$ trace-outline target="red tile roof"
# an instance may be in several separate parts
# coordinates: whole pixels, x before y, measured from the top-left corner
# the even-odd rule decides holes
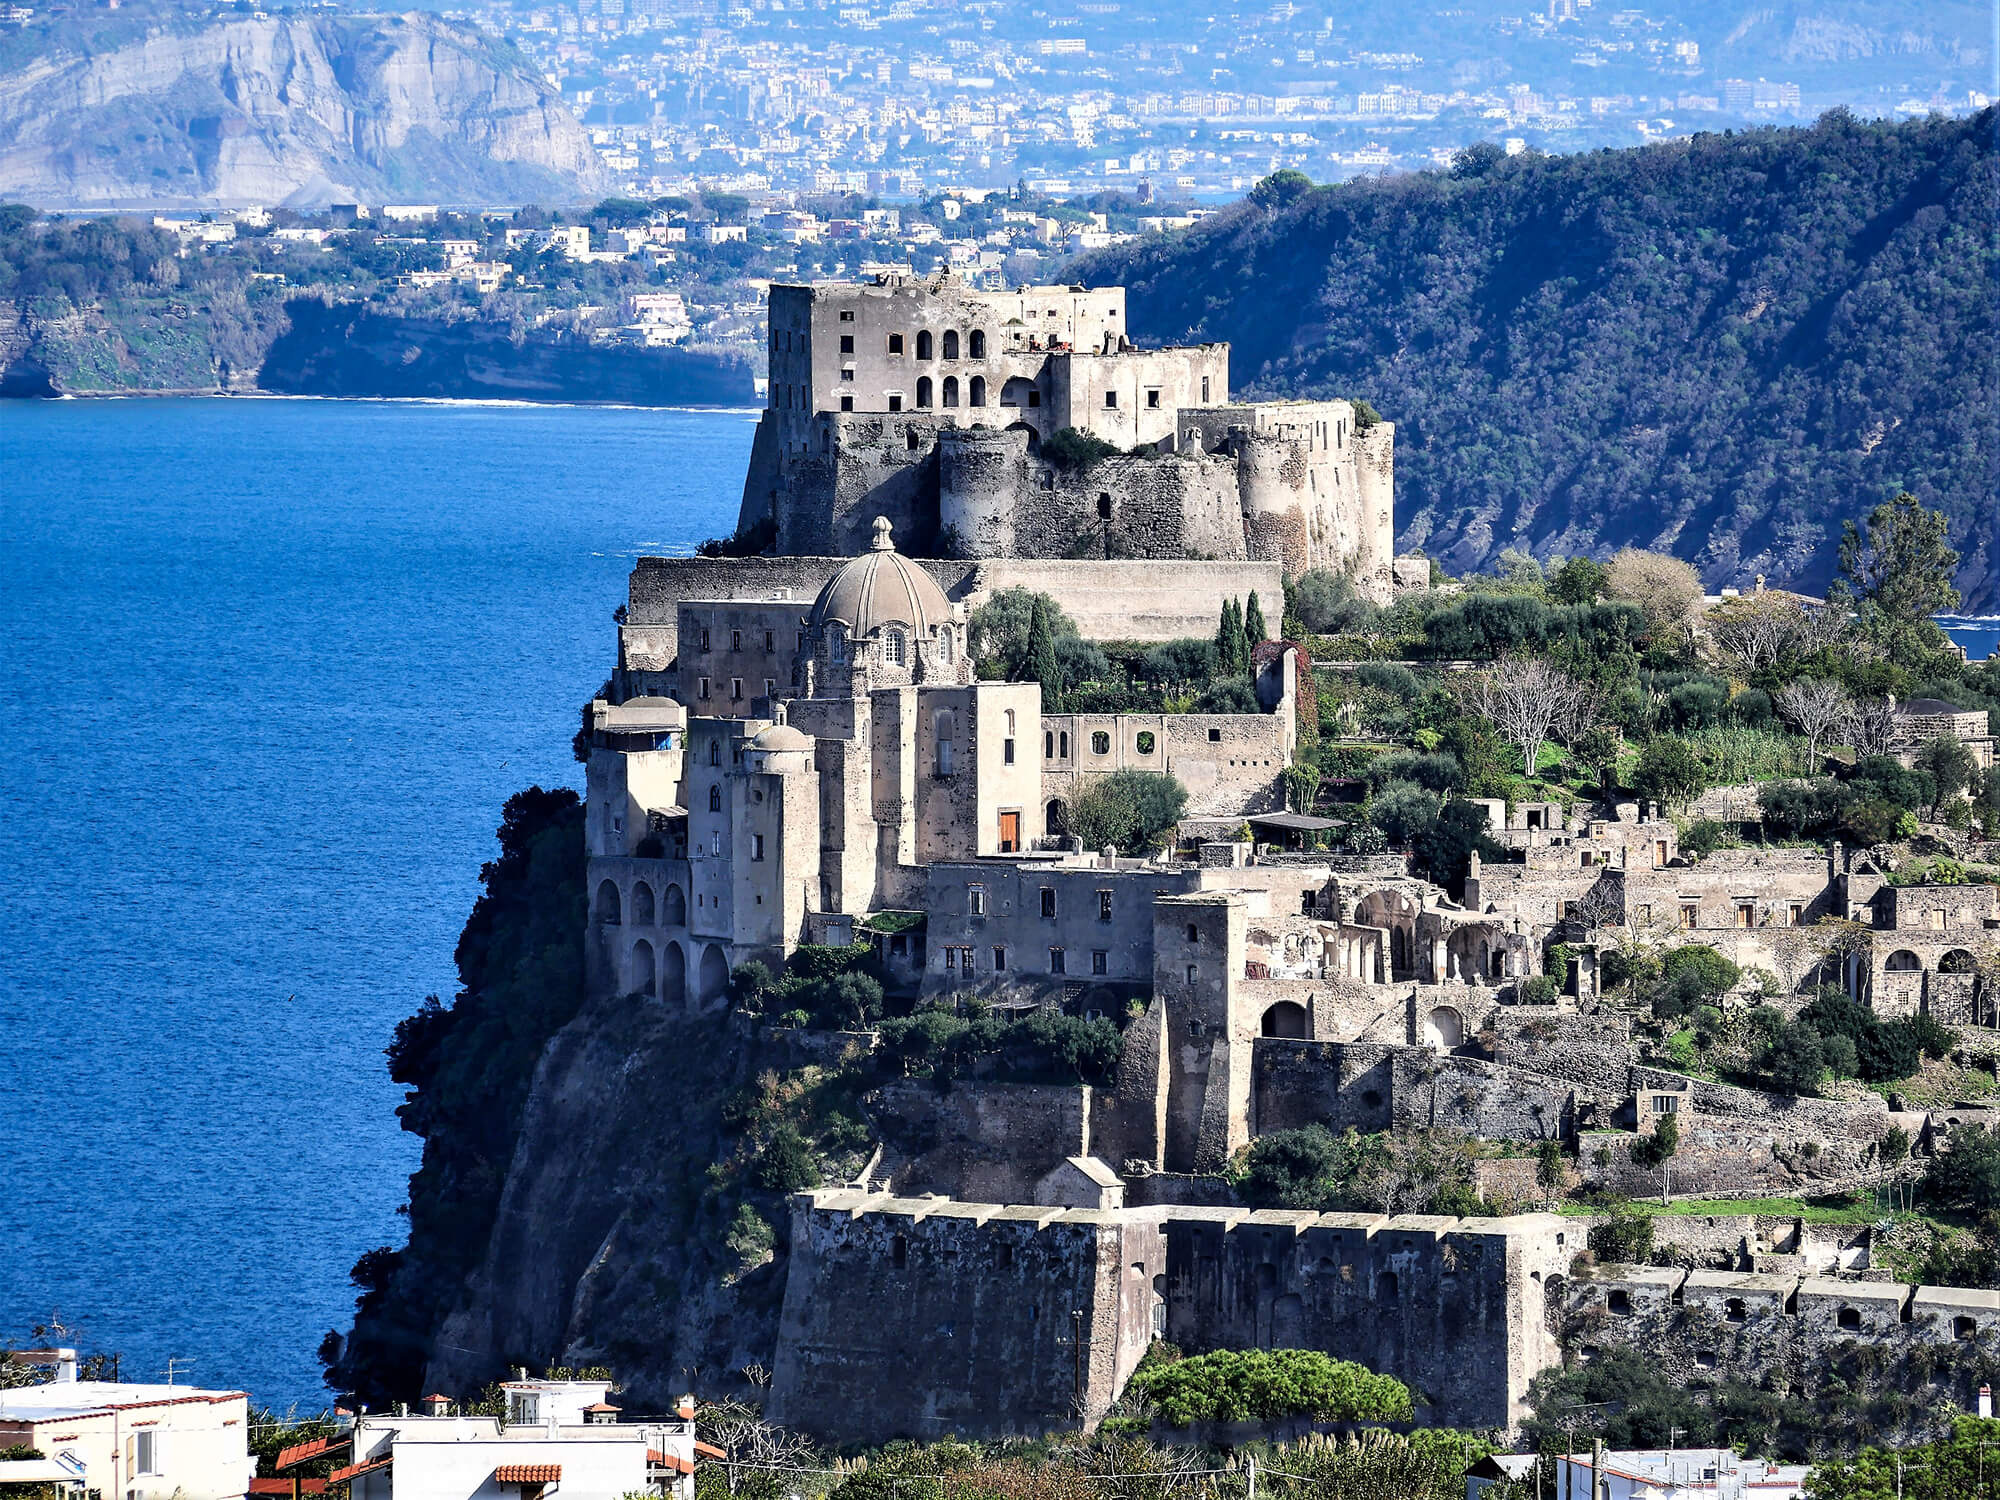
[[[561,1466],[557,1464],[510,1464],[498,1466],[494,1472],[494,1482],[501,1484],[528,1484],[541,1485],[559,1483],[561,1476]]]
[[[695,1452],[702,1456],[719,1460],[725,1457],[723,1450],[703,1442],[697,1441],[694,1445]]]
[[[346,1483],[361,1475],[378,1471],[389,1467],[392,1459],[386,1457],[337,1469],[328,1476],[328,1484]]]
[[[294,1480],[279,1477],[255,1477],[250,1480],[249,1495],[291,1496]],[[302,1494],[322,1494],[328,1488],[328,1481],[320,1478],[302,1478],[297,1481]]]
[[[324,1456],[338,1449],[346,1447],[351,1440],[349,1434],[327,1438],[321,1438],[285,1448],[280,1451],[275,1466],[280,1470]]]

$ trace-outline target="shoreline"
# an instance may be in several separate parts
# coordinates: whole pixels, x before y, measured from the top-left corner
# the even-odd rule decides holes
[[[579,399],[551,400],[478,396],[379,396],[299,393],[219,388],[166,388],[162,389],[105,391],[65,391],[52,395],[0,395],[0,410],[11,405],[56,405],[67,401],[182,400],[223,399],[280,402],[326,402],[448,406],[478,406],[535,409],[601,409],[647,411],[674,411],[761,416],[762,406],[727,404],[665,403],[660,404]]]

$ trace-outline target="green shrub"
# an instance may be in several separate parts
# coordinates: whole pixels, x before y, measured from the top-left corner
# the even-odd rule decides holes
[[[1132,1382],[1171,1426],[1184,1427],[1199,1421],[1230,1422],[1306,1417],[1326,1421],[1410,1421],[1414,1409],[1409,1389],[1398,1380],[1313,1350],[1277,1350],[1221,1351],[1161,1365],[1134,1375]]]
[[[1124,767],[1099,781],[1076,798],[1069,811],[1069,827],[1089,850],[1113,845],[1126,852],[1157,848],[1175,827],[1186,809],[1187,791],[1173,776]]]

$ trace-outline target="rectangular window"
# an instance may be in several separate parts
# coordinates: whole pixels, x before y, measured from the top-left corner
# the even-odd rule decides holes
[[[900,333],[892,333],[887,336],[887,352],[891,355],[902,355],[904,351],[904,335]]]
[[[1736,908],[1736,924],[1738,928],[1746,929],[1754,926],[1754,904],[1749,902],[1738,902]]]
[[[1055,751],[1054,731],[1045,731],[1045,759],[1053,759]]]
[[[1099,890],[1097,894],[1098,898],[1098,919],[1102,922],[1111,922],[1113,915],[1113,890]]]
[[[1935,930],[1944,930],[1947,924],[1947,915],[1943,909],[1934,909],[1928,913],[1931,928]]]
[[[1699,925],[1699,909],[1697,904],[1691,903],[1683,903],[1681,907],[1681,925],[1685,928],[1693,928]]]
[[[711,683],[709,677],[703,676],[698,679],[698,698],[705,700],[710,697]]]
[[[1104,394],[1103,406],[1106,410],[1117,409],[1117,391],[1108,389]]]
[[[751,834],[751,857],[753,861],[762,861],[765,856],[765,842],[763,834]]]
[[[996,946],[992,949],[993,961],[993,968],[997,972],[1006,970],[1006,949],[1002,946]]]
[[[1066,962],[1065,949],[1058,947],[1053,947],[1049,950],[1049,968],[1048,972],[1052,975],[1061,975],[1066,973]]]
[[[972,915],[984,915],[986,911],[986,890],[983,885],[973,884],[967,887],[967,912]]]
[[[1638,922],[1643,923],[1651,922],[1651,909],[1650,904],[1641,904],[1637,906],[1635,915]]]
[[[703,652],[709,651],[711,647],[711,641],[710,630],[705,627],[700,629],[699,636],[699,649]]]
[[[839,315],[839,321],[844,322],[853,322],[856,316],[852,310],[842,310]]]
[[[743,698],[742,679],[738,678],[731,678],[731,697],[733,701],[739,701]]]
[[[155,1430],[141,1430],[135,1433],[135,1449],[134,1474],[154,1475],[160,1472],[158,1464],[159,1451],[158,1434]]]
[[[1043,887],[1040,890],[1040,916],[1045,919],[1054,919],[1057,914],[1056,892],[1053,888]]]
[[[1148,409],[1155,410],[1159,409],[1161,402],[1161,392],[1156,387],[1146,390],[1146,405]]]
[[[1796,927],[1802,925],[1804,912],[1803,903],[1790,903],[1788,910],[1788,925]]]
[[[999,813],[999,853],[1019,852],[1020,847],[1020,813],[1016,811],[1008,811]]]
[[[768,678],[763,680],[764,694],[767,698],[775,696],[776,683],[776,679]]]
[[[1201,379],[1201,400],[1205,405],[1210,399],[1210,381],[1208,376],[1204,375]]]
[[[1197,983],[1198,972],[1196,964],[1188,964],[1185,970],[1185,981],[1191,987]]]
[[[1654,1113],[1669,1114],[1678,1113],[1679,1097],[1672,1095],[1659,1095],[1654,1098]]]
[[[855,379],[855,372],[852,366],[841,369],[840,378],[842,382],[852,383]]]
[[[1108,974],[1108,954],[1102,950],[1092,950],[1092,975],[1102,976]]]
[[[1003,763],[1009,765],[1015,764],[1015,739],[1008,738],[1003,741]]]
[[[844,395],[840,398],[842,412],[850,413],[854,411],[854,398],[850,395]]]
[[[902,393],[890,393],[887,398],[888,410],[893,413],[902,411]]]
[[[742,634],[740,629],[732,629],[731,634],[731,651],[741,651],[742,647]]]
[[[774,651],[774,632],[770,630],[766,630],[763,634],[763,650],[768,654]]]
[[[848,334],[840,336],[840,353],[846,355],[854,354],[854,335]]]

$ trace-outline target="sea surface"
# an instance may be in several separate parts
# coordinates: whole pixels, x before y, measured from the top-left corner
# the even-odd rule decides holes
[[[58,1315],[71,1344],[121,1353],[123,1379],[156,1380],[171,1356],[194,1384],[239,1388],[280,1407],[323,1403],[315,1346],[352,1317],[348,1269],[362,1251],[406,1238],[398,1208],[420,1143],[398,1130],[382,1050],[397,1019],[454,985],[453,950],[506,796],[528,784],[582,786],[569,746],[579,707],[607,677],[632,558],[678,551],[733,527],[755,414],[502,405],[221,399],[0,402],[0,1344]]]

